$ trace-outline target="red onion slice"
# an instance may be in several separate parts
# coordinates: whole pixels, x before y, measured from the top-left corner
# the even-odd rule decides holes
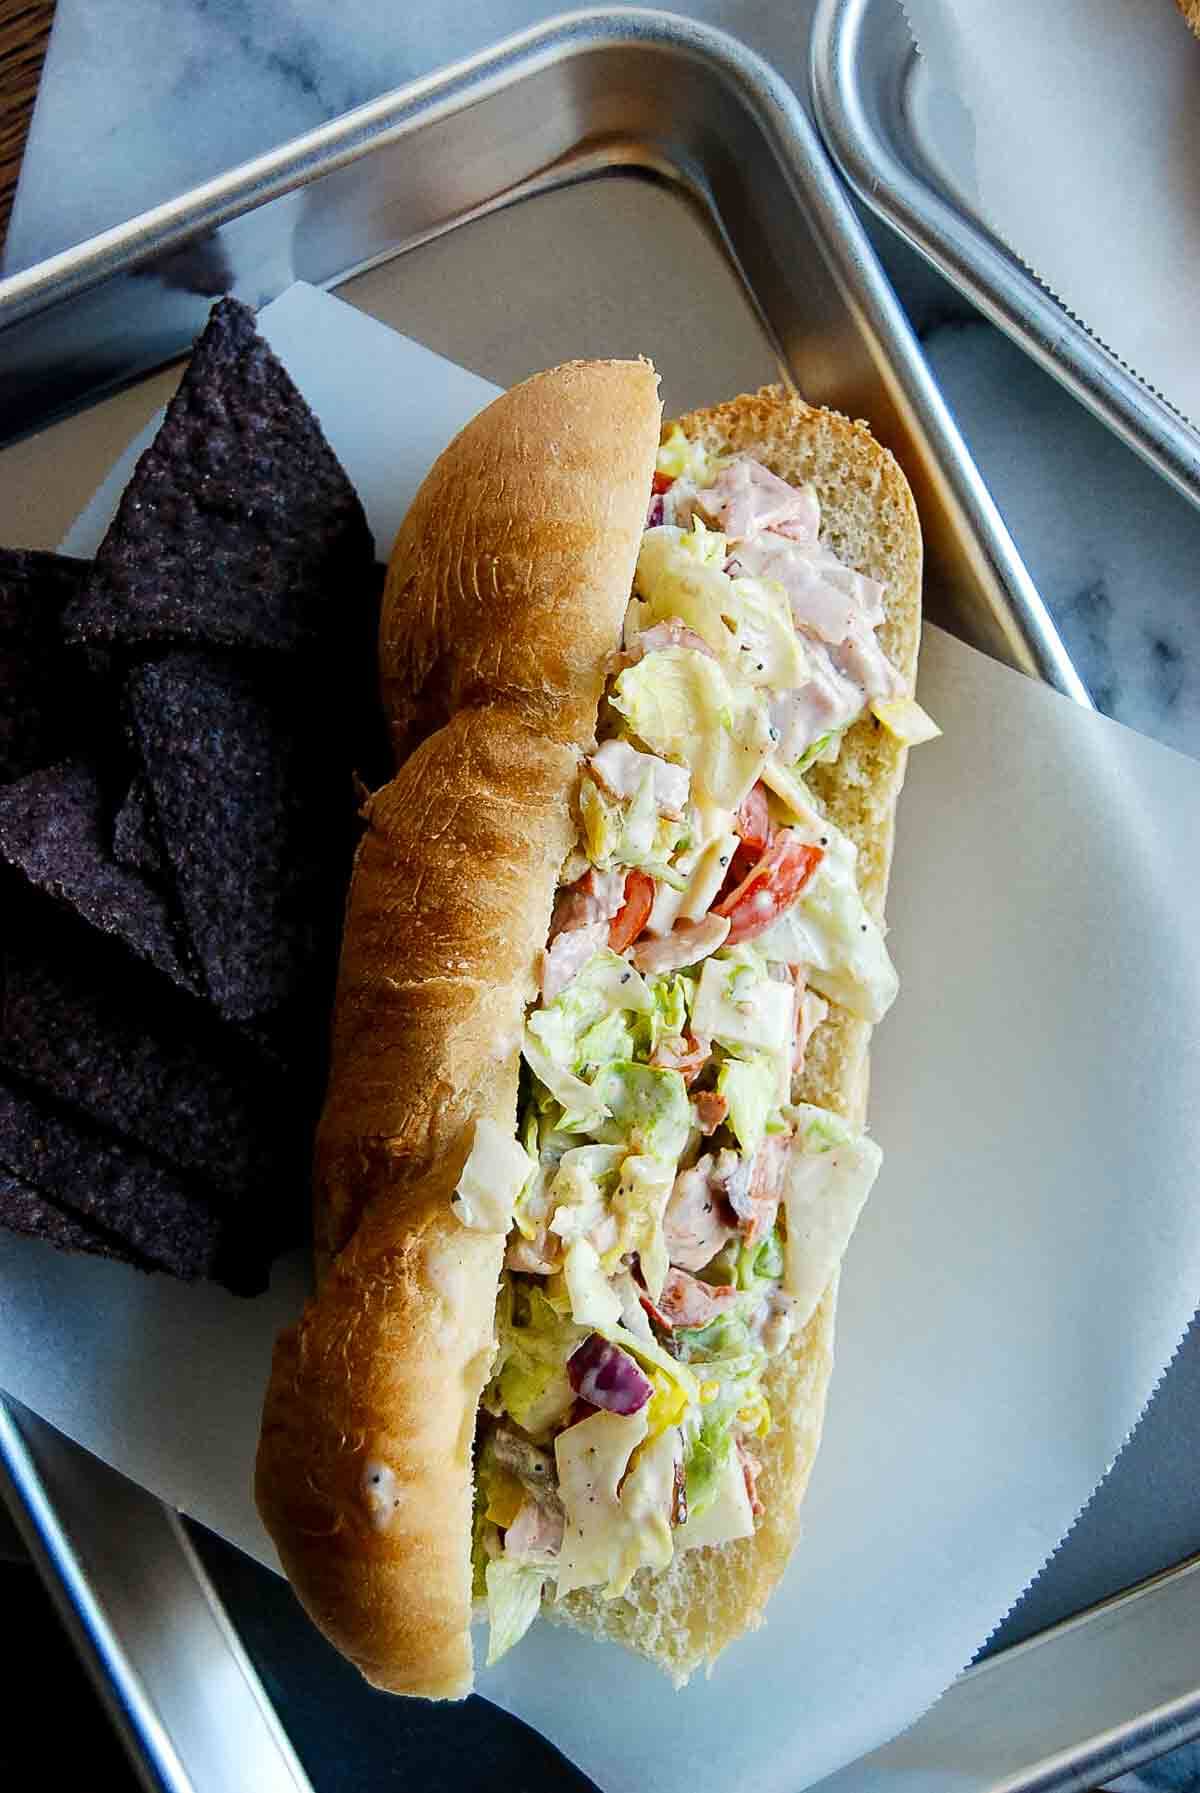
[[[650,1400],[653,1386],[630,1355],[594,1332],[576,1350],[568,1361],[567,1374],[572,1387],[579,1396],[594,1406],[622,1415],[637,1413]]]

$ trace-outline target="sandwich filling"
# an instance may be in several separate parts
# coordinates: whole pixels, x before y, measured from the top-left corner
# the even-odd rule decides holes
[[[937,733],[877,643],[885,588],[841,563],[823,540],[815,490],[790,486],[747,455],[717,458],[673,428],[661,448],[622,641],[609,670],[595,750],[580,770],[578,843],[561,874],[537,1002],[527,1017],[517,1138],[481,1120],[453,1205],[462,1224],[507,1232],[493,1375],[483,1397],[476,1448],[475,1593],[488,1601],[491,1663],[523,1635],[549,1587],[559,1598],[584,1586],[617,1598],[640,1569],[663,1570],[677,1552],[751,1536],[763,1511],[756,1447],[774,1425],[762,1382],[768,1364],[809,1321],[841,1257],[880,1164],[879,1148],[834,1113],[790,1099],[813,1035],[837,1004],[871,1023],[886,1013],[898,984],[882,935],[858,892],[855,845],[827,819],[803,778],[814,762],[836,760],[844,731],[867,713],[908,745]]]

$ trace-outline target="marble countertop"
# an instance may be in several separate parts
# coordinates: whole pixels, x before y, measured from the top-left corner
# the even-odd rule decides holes
[[[6,273],[41,259],[382,92],[558,11],[530,0],[411,0],[402,8],[379,0],[137,0],[60,0],[7,246]],[[971,449],[1096,702],[1105,712],[1187,754],[1200,756],[1200,516],[880,226],[871,233]],[[1073,1534],[1067,1582],[1037,1584],[1004,1635],[1012,1639],[1109,1590],[1112,1561],[1121,1560],[1131,1503],[1183,1441],[1200,1437],[1200,1341],[1193,1327],[1138,1438]],[[676,8],[729,30],[766,56],[803,94],[812,0],[705,0]],[[1170,1491],[1160,1476],[1155,1499],[1173,1501],[1174,1540],[1192,1526],[1190,1549],[1200,1544],[1200,1507],[1181,1507],[1178,1489],[1190,1484],[1182,1458]],[[1154,1785],[1200,1787],[1200,1763],[1177,1756]],[[1173,1560],[1165,1543],[1160,1561],[1144,1536],[1145,1570]]]
[[[12,272],[387,90],[552,15],[556,8],[529,0],[412,0],[402,9],[374,0],[189,0],[60,0],[10,230],[5,269]],[[1184,752],[1200,756],[1200,620],[1194,569],[1200,565],[1200,517],[887,232],[872,232],[969,444],[1085,680],[1104,711]],[[812,0],[703,0],[678,9],[728,29],[770,59],[803,94]]]

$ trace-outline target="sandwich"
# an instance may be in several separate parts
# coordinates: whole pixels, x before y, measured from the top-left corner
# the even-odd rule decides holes
[[[368,799],[346,916],[328,1090],[314,1155],[317,1293],[274,1351],[256,1471],[257,1504],[299,1598],[322,1631],[380,1688],[430,1697],[462,1698],[473,1686],[471,1620],[487,1607],[492,1662],[541,1614],[632,1647],[680,1684],[759,1618],[789,1555],[823,1420],[840,1262],[880,1160],[864,1130],[869,1034],[897,991],[882,929],[895,811],[909,745],[938,732],[912,698],[920,623],[921,537],[901,469],[864,427],[773,387],[682,417],[663,431],[654,370],[642,361],[563,365],[510,390],[465,428],[433,467],[401,528],[389,565],[380,632],[380,682],[397,772]]]

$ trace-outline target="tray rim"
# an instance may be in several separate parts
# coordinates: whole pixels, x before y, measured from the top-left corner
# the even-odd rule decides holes
[[[997,326],[1191,503],[1200,508],[1200,432],[1163,396],[1133,372],[1030,272],[1018,256],[976,217],[964,200],[941,189],[925,166],[920,146],[889,134],[887,119],[903,109],[882,106],[877,92],[864,85],[871,22],[885,3],[900,8],[900,0],[817,0],[808,62],[810,95],[820,134],[840,171],[860,199],[896,231]],[[904,71],[892,66],[880,77],[898,87]],[[919,53],[906,29],[906,64]]]

